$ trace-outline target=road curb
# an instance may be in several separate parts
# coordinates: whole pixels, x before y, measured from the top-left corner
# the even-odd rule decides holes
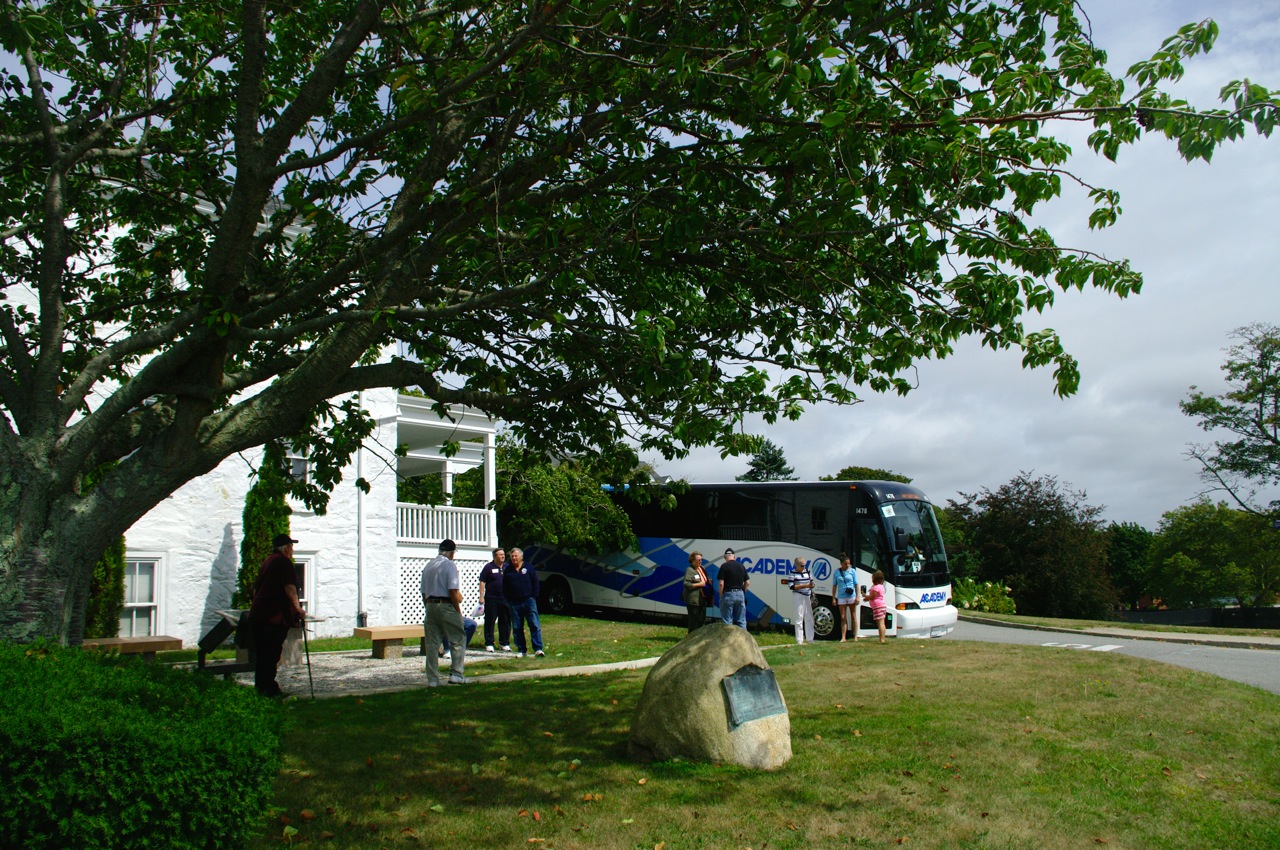
[[[958,619],[977,624],[1056,633],[1119,639],[1126,639],[1243,649],[1280,650],[1280,638],[1244,637],[1237,640],[1224,640],[1212,635],[1196,635],[1184,633],[1160,633],[1121,629],[1075,629],[1011,622],[961,613]]]

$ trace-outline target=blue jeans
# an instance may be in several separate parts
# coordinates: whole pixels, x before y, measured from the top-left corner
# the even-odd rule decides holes
[[[513,615],[512,626],[512,634],[517,652],[522,653],[529,652],[525,642],[524,625],[527,620],[529,628],[529,635],[533,651],[542,651],[543,647],[539,617],[535,597],[531,597],[518,601],[509,601]]]
[[[747,626],[745,594],[742,590],[729,590],[722,594],[720,603],[721,617],[724,624],[741,626],[745,630]]]

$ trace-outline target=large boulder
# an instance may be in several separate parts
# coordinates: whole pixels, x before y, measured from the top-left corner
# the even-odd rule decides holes
[[[639,761],[669,760],[676,757],[716,763],[731,763],[758,769],[774,769],[786,763],[792,756],[789,719],[783,700],[781,712],[734,725],[723,681],[739,673],[748,674],[771,669],[752,636],[743,628],[721,624],[708,624],[687,636],[663,655],[648,675],[633,722],[628,752]],[[760,680],[772,677],[750,677]]]

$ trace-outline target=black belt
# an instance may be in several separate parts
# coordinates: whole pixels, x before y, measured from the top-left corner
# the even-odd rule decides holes
[[[428,596],[426,602],[439,603],[451,602],[451,598],[444,596]]]

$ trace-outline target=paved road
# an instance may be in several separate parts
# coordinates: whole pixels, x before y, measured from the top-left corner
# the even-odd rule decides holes
[[[961,620],[950,639],[1041,646],[1062,651],[1086,651],[1115,652],[1198,670],[1280,694],[1280,652],[1267,649],[1254,649],[1217,646],[1170,636],[1163,639],[1134,639],[1120,636],[1121,630],[1108,630],[1104,633],[1045,631],[983,624]]]

